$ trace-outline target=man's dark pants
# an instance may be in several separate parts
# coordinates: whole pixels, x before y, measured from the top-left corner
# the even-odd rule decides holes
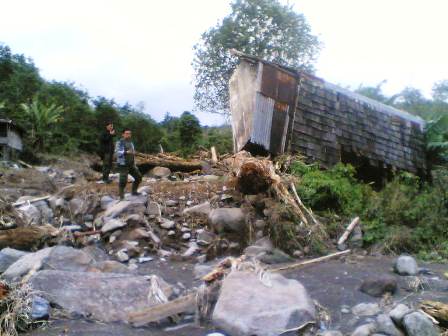
[[[105,153],[103,156],[103,167],[102,172],[103,176],[102,179],[104,182],[108,182],[109,180],[109,175],[111,171],[112,167],[113,155],[112,153]]]
[[[129,165],[120,166],[120,165],[117,166],[117,170],[119,174],[119,194],[121,199],[125,198],[124,197],[124,191],[127,183],[127,179],[129,173],[134,179],[134,181],[132,185],[132,193],[138,192],[137,191],[138,187],[142,179],[142,177],[137,167],[133,164],[129,164]]]

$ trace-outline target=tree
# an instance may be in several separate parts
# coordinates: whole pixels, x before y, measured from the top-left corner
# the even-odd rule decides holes
[[[284,65],[311,70],[320,47],[317,37],[311,34],[311,29],[304,16],[294,11],[292,6],[280,4],[279,0],[235,0],[231,5],[232,12],[223,21],[202,34],[200,42],[194,46],[195,57],[192,64],[195,74],[195,92],[194,99],[197,108],[204,111],[228,114],[229,106],[228,82],[238,60],[229,53],[229,49],[234,48],[245,53],[263,58]]]
[[[446,114],[440,116],[433,120],[428,121],[426,127],[426,143],[428,160],[430,164],[448,164],[448,113],[444,113]]]
[[[178,127],[180,142],[182,148],[185,153],[192,152],[195,148],[201,138],[202,132],[201,127],[199,121],[196,116],[187,111],[185,111],[181,116],[179,120]]]
[[[432,95],[434,100],[448,103],[448,80],[443,80],[434,84],[432,91],[433,95]]]
[[[51,126],[60,121],[61,115],[63,108],[54,104],[47,106],[39,102],[39,100],[35,97],[31,103],[21,105],[24,112],[31,124],[31,144],[37,151],[46,149],[47,139],[51,137]]]

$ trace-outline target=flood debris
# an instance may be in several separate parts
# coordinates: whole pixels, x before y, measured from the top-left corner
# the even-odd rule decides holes
[[[327,233],[326,222],[303,203],[295,187],[301,182],[283,171],[293,159],[284,155],[276,161],[261,157],[255,157],[245,151],[230,155],[220,155],[204,149],[194,159],[184,160],[172,154],[142,155],[138,159],[148,168],[137,196],[126,194],[123,201],[118,200],[116,181],[108,185],[84,178],[95,174],[78,172],[77,168],[60,170],[52,166],[28,168],[38,170],[58,187],[50,193],[45,186],[40,192],[26,195],[20,193],[15,199],[0,199],[3,224],[0,233],[0,270],[5,286],[2,295],[10,297],[11,291],[22,291],[19,307],[14,321],[0,322],[2,334],[9,335],[35,325],[35,319],[78,318],[109,323],[128,323],[134,327],[173,330],[198,326],[208,331],[219,329],[229,335],[286,335],[293,334],[314,335],[336,329],[324,300],[317,301],[305,280],[308,269],[338,262],[347,267],[360,264],[365,256],[360,249],[352,250],[352,239],[360,228],[360,218],[355,218],[338,240]],[[440,314],[445,308],[435,301],[418,307],[406,303],[405,312],[396,299],[411,274],[433,284],[435,280],[420,274],[419,268],[403,256],[398,259],[396,268],[402,276],[386,273],[358,279],[360,283],[348,289],[370,300],[344,303],[344,314],[351,314],[349,321],[356,320],[344,333],[367,330],[385,334],[394,328],[409,336],[418,328],[432,329],[433,323],[423,312],[442,322]],[[337,252],[344,244],[351,248]],[[364,321],[362,316],[367,316],[372,321]],[[403,270],[410,265],[412,270]]]

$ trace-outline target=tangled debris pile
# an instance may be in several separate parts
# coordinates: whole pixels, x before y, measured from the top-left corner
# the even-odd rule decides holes
[[[275,335],[290,333],[313,335],[326,328],[325,315],[300,282],[279,273],[348,254],[348,250],[305,261],[295,262],[295,258],[312,257],[336,249],[334,237],[329,237],[320,219],[302,203],[296,191],[294,178],[282,173],[279,168],[287,165],[288,159],[277,165],[265,158],[255,158],[245,151],[234,155],[208,161],[184,160],[167,154],[152,156],[141,154],[138,162],[147,171],[137,196],[126,194],[124,201],[118,201],[116,184],[101,184],[89,181],[95,173],[61,172],[58,168],[38,169],[48,173],[48,177],[57,188],[52,193],[45,187],[40,194],[22,195],[11,204],[5,200],[2,215],[8,225],[0,233],[0,271],[8,289],[22,283],[43,296],[26,295],[26,315],[30,322],[36,320],[30,309],[44,300],[59,308],[50,309],[49,304],[39,304],[46,309],[39,314],[40,318],[63,313],[65,317],[79,316],[108,323],[126,322],[136,326],[146,326],[154,322],[167,321],[177,322],[194,315],[198,323],[223,330],[232,335]],[[181,264],[180,273],[192,263],[199,279],[197,285],[185,284],[174,278],[167,279],[161,269]],[[356,225],[350,225],[344,235],[344,244],[349,236]],[[373,284],[364,286],[368,292]]]

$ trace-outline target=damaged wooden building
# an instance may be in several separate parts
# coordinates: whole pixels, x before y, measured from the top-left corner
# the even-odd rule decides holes
[[[240,61],[230,80],[230,107],[235,151],[246,149],[253,152],[263,152],[277,155],[285,152],[300,153],[310,161],[317,161],[324,167],[330,167],[338,162],[351,163],[364,173],[364,178],[370,178],[397,170],[404,170],[423,176],[426,172],[426,159],[424,143],[424,121],[418,117],[327,82],[309,73],[282,66],[254,57],[235,52]]]

